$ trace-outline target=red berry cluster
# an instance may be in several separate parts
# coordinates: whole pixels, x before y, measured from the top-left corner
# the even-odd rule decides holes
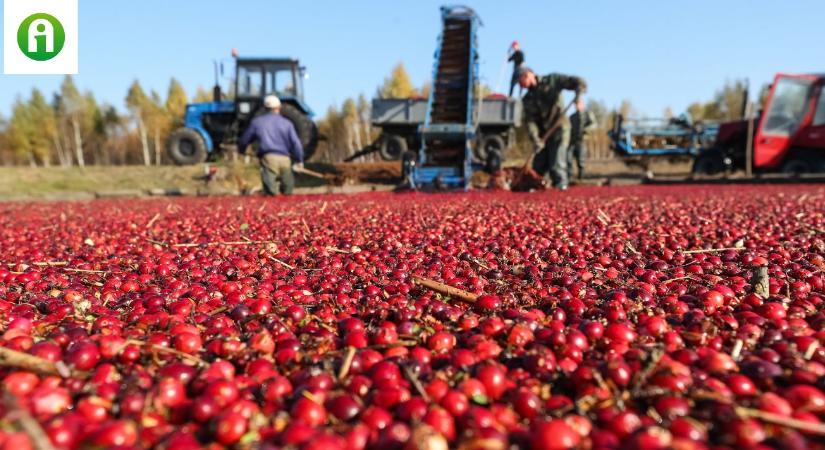
[[[4,394],[0,409],[0,450],[34,448],[45,437],[57,449],[105,448],[396,449],[588,449],[823,448],[825,429],[825,190],[816,186],[682,187],[581,188],[567,193],[374,194],[280,199],[233,198],[0,204],[0,373]],[[453,298],[420,284],[423,278],[467,292],[467,299]]]

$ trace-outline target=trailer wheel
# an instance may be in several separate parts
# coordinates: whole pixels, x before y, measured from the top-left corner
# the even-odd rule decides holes
[[[692,171],[694,175],[716,175],[723,172],[725,169],[725,162],[722,152],[715,150],[707,151],[697,157],[694,162]]]
[[[487,156],[485,167],[486,173],[493,174],[501,170],[502,164],[502,157],[500,152],[495,150],[489,152]]]
[[[379,153],[382,158],[387,161],[397,161],[404,155],[408,148],[407,142],[403,137],[396,135],[383,135],[380,141]]]
[[[483,136],[479,143],[474,147],[474,153],[476,158],[481,161],[487,161],[489,155],[493,152],[497,152],[502,155],[506,147],[505,139],[500,134],[488,134]]]
[[[207,157],[206,145],[203,139],[198,132],[190,128],[179,128],[170,135],[167,143],[169,156],[177,165],[194,165],[205,161]]]

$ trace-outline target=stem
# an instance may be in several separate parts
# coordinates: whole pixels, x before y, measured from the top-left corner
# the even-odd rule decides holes
[[[152,218],[146,225],[145,228],[149,228],[161,217],[160,213],[156,213]]]
[[[455,297],[469,303],[473,303],[477,301],[478,296],[470,292],[457,288],[432,280],[419,276],[413,274],[412,279],[415,283],[439,293],[453,297]]]
[[[53,450],[55,449],[50,440],[38,421],[32,417],[25,408],[21,408],[15,396],[7,391],[3,397],[3,402],[8,412],[6,417],[17,424],[18,427],[31,439],[33,448],[37,450]]]
[[[129,344],[143,347],[147,347],[154,351],[161,353],[165,353],[177,356],[183,359],[188,360],[202,366],[208,365],[205,361],[198,357],[175,349],[154,344],[147,342],[130,339],[126,341],[127,346]]]
[[[296,268],[295,267],[279,259],[272,256],[269,256],[269,258],[277,263],[278,263],[290,270],[294,270]]]
[[[799,430],[810,433],[821,435],[825,435],[825,424],[817,424],[760,410],[743,407],[736,407],[735,410],[738,415],[746,417],[753,417],[769,423]]]
[[[245,245],[266,244],[275,244],[275,241],[221,241],[219,242],[195,243],[179,243],[170,245],[173,247],[189,247],[212,246],[222,245],[225,246]]]
[[[351,346],[350,346],[345,357],[341,368],[338,374],[339,381],[344,380],[348,374],[351,367],[352,362],[356,353],[356,348]]]
[[[6,366],[25,370],[45,375],[62,375],[54,363],[42,358],[25,353],[3,347],[0,347],[0,366]]]
[[[696,250],[690,250],[680,252],[686,254],[709,253],[713,252],[728,251],[741,251],[747,249],[743,247],[729,247],[727,248],[706,249]]]
[[[417,376],[412,370],[409,366],[403,366],[404,373],[423,400],[428,403],[430,402],[430,398]]]

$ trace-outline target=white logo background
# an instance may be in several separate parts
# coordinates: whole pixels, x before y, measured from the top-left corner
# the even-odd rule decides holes
[[[3,61],[5,74],[78,74],[78,0],[3,0]],[[25,18],[36,13],[46,13],[51,15],[61,22],[65,32],[65,45],[58,55],[48,61],[35,61],[24,55],[18,46],[17,37],[18,28]]]

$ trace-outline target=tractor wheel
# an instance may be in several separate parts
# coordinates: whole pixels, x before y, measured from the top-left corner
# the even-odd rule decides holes
[[[380,140],[379,153],[383,160],[388,161],[396,161],[400,159],[408,149],[407,141],[402,136],[388,134],[383,136]]]
[[[504,153],[506,145],[504,138],[498,134],[487,134],[482,137],[479,143],[475,146],[474,151],[475,157],[480,161],[487,161],[489,155],[493,152],[498,152],[499,156]]]
[[[788,160],[783,164],[781,168],[781,172],[787,174],[795,176],[801,174],[811,173],[815,171],[815,169],[811,161],[806,160],[802,159],[793,158]]]
[[[304,160],[309,160],[317,148],[318,140],[318,130],[316,124],[306,115],[299,110],[295,106],[288,104],[283,104],[280,112],[282,116],[290,120],[293,124],[304,151]]]
[[[180,128],[171,134],[168,140],[168,153],[170,158],[178,165],[191,165],[201,163],[205,161],[207,157],[206,145],[203,139],[199,133],[193,129],[189,128]]]
[[[693,167],[692,171],[694,175],[717,175],[725,170],[725,164],[722,152],[714,150],[709,150],[699,155],[694,161]]]

